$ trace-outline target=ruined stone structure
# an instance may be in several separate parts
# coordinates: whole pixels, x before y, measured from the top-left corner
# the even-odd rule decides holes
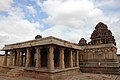
[[[67,41],[62,40],[51,36],[50,37],[42,38],[38,36],[35,40],[28,41],[14,44],[4,45],[6,46],[2,49],[5,51],[4,66],[14,67],[14,66],[18,67],[22,67],[24,70],[24,71],[23,75],[26,76],[35,78],[39,78],[41,80],[58,80],[58,79],[68,75],[74,74],[79,72],[79,52],[80,48],[77,44],[71,43]],[[7,65],[7,58],[9,53],[10,55],[10,60],[9,65]]]
[[[100,22],[96,25],[95,29],[92,34],[90,38],[91,40],[91,42],[89,42],[89,45],[94,45],[105,44],[112,43],[116,45],[116,43],[114,37],[113,35],[112,37],[112,32],[109,30],[108,29],[107,25],[101,22]]]
[[[97,24],[94,31],[93,32],[90,38],[92,40],[88,43],[89,44],[81,47],[83,47],[81,51],[80,52],[80,63],[81,71],[86,72],[90,72],[105,73],[119,73],[119,63],[117,57],[117,49],[115,45],[116,45],[116,43],[114,37],[113,35],[112,37],[112,32],[109,30],[108,29],[107,25],[101,22]]]
[[[49,37],[42,38],[42,36],[38,35],[36,36],[34,40],[23,42],[13,44],[5,45],[2,50],[5,51],[4,62],[4,66],[12,67],[13,68],[17,67],[21,67],[25,70],[24,71],[22,74],[22,75],[30,77],[37,78],[41,80],[57,80],[66,76],[75,74],[79,72],[80,70],[83,72],[87,72],[106,73],[119,73],[119,63],[117,57],[117,50],[115,40],[113,35],[112,37],[112,33],[104,23],[101,22],[97,24],[91,36],[91,40],[87,45],[87,41],[83,38],[80,40],[78,44],[69,42],[64,40],[59,39],[51,36]],[[8,66],[7,64],[8,60],[7,62],[8,53],[10,56],[10,61]]]

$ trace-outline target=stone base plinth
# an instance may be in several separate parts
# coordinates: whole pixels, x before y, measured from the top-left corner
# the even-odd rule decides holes
[[[73,68],[61,69],[56,69],[53,71],[46,71],[48,70],[45,71],[39,70],[25,69],[23,75],[23,76],[28,77],[34,78],[42,80],[57,80],[61,79],[62,80],[66,77],[72,75],[80,73],[79,72],[79,67],[77,67]]]
[[[5,73],[9,72],[11,69],[10,67],[4,66],[0,66],[0,72]]]
[[[120,71],[119,67],[119,63],[118,60],[112,59],[105,59],[103,60],[96,60],[82,61],[80,63],[80,69],[82,72],[86,72],[99,73],[103,73],[116,74],[120,74],[119,69]]]
[[[12,74],[10,75],[6,75],[9,76],[14,77],[12,76],[16,77],[20,77],[18,75],[20,72],[20,76],[23,76],[37,79],[42,80],[63,80],[68,76],[75,75],[79,73],[80,72],[80,68],[78,67],[69,68],[61,69],[56,69],[52,71],[50,71],[46,68],[36,69],[37,68],[27,67],[29,68],[23,67],[17,67],[13,66],[13,67],[2,66],[1,68],[0,66],[0,72],[3,72],[7,74]]]
[[[120,74],[119,67],[82,67],[80,68],[81,72],[89,73],[93,73],[106,74]]]

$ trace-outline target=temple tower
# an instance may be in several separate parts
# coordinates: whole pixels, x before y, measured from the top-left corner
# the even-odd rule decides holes
[[[95,29],[91,35],[90,40],[91,38],[91,42],[88,44],[92,45],[96,45],[103,44],[113,43],[115,46],[116,44],[114,37],[113,35],[112,37],[112,33],[111,30],[108,29],[107,25],[101,22],[100,22],[96,25]]]
[[[85,40],[81,39],[79,43],[79,44],[82,48],[84,50],[81,50],[80,55],[80,67],[81,71],[86,72],[101,73],[117,73],[118,75],[119,71],[119,63],[117,57],[117,51],[116,44],[113,34],[112,36],[112,32],[108,29],[107,25],[101,22],[99,22],[95,27],[95,29],[91,35],[90,39],[92,40],[88,43],[89,44],[85,46],[84,44],[83,46],[83,42],[85,42]]]

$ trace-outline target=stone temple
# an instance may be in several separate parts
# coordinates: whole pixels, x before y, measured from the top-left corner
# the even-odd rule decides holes
[[[113,74],[119,74],[119,62],[117,56],[117,52],[116,43],[111,31],[108,29],[107,25],[101,22],[100,22],[96,25],[95,29],[91,35],[90,40],[91,38],[91,41],[87,43],[87,41],[83,38],[82,37],[77,45],[77,43],[73,43],[60,39],[56,38],[51,36],[43,38],[39,35],[35,36],[35,39],[33,40],[22,42],[11,44],[5,45],[2,50],[5,51],[4,61],[3,64],[2,68],[5,69],[7,69],[8,73],[8,76],[18,76],[20,75],[28,77],[36,78],[42,80],[58,80],[67,76],[68,76],[82,72],[102,73]],[[8,57],[10,57],[9,64],[8,61]],[[19,71],[19,73],[15,73],[15,71]]]
[[[91,35],[90,39],[92,40],[87,44],[85,39],[83,38],[79,41],[79,45],[83,46],[82,47],[82,48],[79,53],[80,69],[83,72],[90,72],[105,73],[119,73],[119,64],[117,56],[116,52],[117,53],[116,43],[113,34],[112,36],[112,32],[109,30],[108,29],[107,25],[101,22],[97,24],[95,28],[95,29]]]

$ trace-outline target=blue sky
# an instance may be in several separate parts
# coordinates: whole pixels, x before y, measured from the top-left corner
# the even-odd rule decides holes
[[[108,28],[112,31],[117,43],[118,51],[119,54],[120,52],[120,37],[119,33],[120,29],[119,30],[120,24],[120,4],[119,6],[120,0],[0,0],[0,39],[0,48],[1,48],[6,44],[12,43],[29,40],[34,39],[35,35],[39,34],[43,36],[44,37],[50,36],[54,36],[66,40],[73,42],[78,43],[79,39],[83,37],[89,41],[91,40],[89,39],[94,29],[96,24],[101,21],[108,25]]]

